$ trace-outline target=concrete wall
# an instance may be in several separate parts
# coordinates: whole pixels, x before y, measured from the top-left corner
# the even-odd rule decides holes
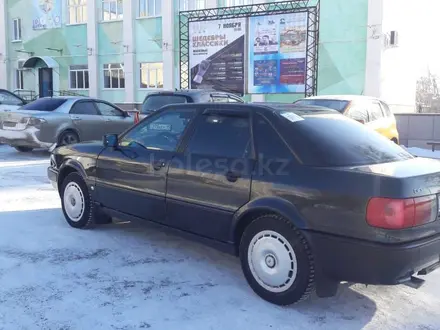
[[[414,31],[418,31],[410,24],[408,24],[408,17],[415,17],[413,3],[408,1],[396,0],[383,0],[384,4],[384,15],[382,31],[385,35],[393,30],[399,32],[398,43],[398,47],[385,48],[382,53],[381,80],[381,91],[380,98],[387,102],[394,113],[404,113],[415,112],[416,88],[416,83],[418,76],[418,68],[422,62],[419,55],[416,38],[419,38]],[[409,66],[408,63],[414,63]]]
[[[427,145],[427,142],[432,141],[440,142],[440,114],[395,114],[400,138],[400,143],[408,147],[416,147],[429,149],[431,147]]]

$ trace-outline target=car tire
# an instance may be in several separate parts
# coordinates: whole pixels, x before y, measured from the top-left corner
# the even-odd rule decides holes
[[[17,146],[15,147],[14,147],[17,151],[22,152],[30,152],[34,149],[30,147],[21,146]]]
[[[242,268],[247,281],[256,294],[267,301],[279,305],[289,305],[307,299],[315,289],[315,266],[312,252],[305,238],[294,226],[291,222],[275,214],[268,214],[257,218],[247,226],[241,239],[239,252]]]
[[[80,141],[78,134],[76,132],[69,130],[67,130],[61,134],[58,140],[58,144],[59,146],[63,146],[72,144],[79,143]]]
[[[94,227],[95,223],[95,215],[96,211],[87,186],[83,178],[78,173],[74,172],[67,176],[62,183],[61,190],[61,195],[62,209],[66,220],[71,227],[82,229],[86,229]]]

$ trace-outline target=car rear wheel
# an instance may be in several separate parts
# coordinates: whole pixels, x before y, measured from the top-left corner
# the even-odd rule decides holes
[[[64,180],[62,184],[61,191],[62,210],[69,225],[75,228],[85,229],[93,227],[95,223],[95,209],[86,184],[81,176],[77,173],[70,173]]]
[[[78,143],[79,142],[79,138],[77,134],[75,132],[71,131],[67,131],[62,133],[59,139],[59,143],[58,144],[62,146]]]
[[[30,147],[21,146],[17,146],[15,147],[14,147],[17,151],[22,152],[30,152],[34,149]]]
[[[255,219],[245,230],[240,243],[240,256],[243,272],[251,288],[262,298],[277,305],[289,305],[308,298],[314,290],[314,258],[306,240],[296,228],[287,220],[277,215],[269,214]]]

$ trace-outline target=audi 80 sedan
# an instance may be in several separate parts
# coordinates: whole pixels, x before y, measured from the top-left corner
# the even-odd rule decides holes
[[[439,266],[440,246],[439,198],[440,188],[440,166],[438,161],[414,157],[390,140],[333,110],[283,105],[221,104],[176,104],[162,108],[121,135],[106,135],[102,143],[83,143],[56,148],[52,154],[48,176],[59,192],[65,219],[73,228],[89,228],[96,224],[110,223],[111,219],[152,221],[238,256],[246,279],[253,290],[264,299],[275,304],[286,305],[305,299],[315,290],[320,297],[333,296],[341,281],[385,285],[422,283],[423,279],[417,276],[428,274]]]

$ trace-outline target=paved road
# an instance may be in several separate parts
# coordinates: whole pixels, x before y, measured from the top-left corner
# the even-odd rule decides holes
[[[68,227],[63,218],[57,193],[50,187],[45,173],[49,156],[42,151],[24,155],[4,146],[0,147],[0,329],[180,329],[202,330],[209,329],[338,329],[416,329],[423,330],[440,329],[440,272],[432,273],[424,287],[417,291],[404,286],[386,287],[344,286],[336,298],[326,299],[313,298],[297,306],[283,308],[271,305],[258,298],[247,285],[242,275],[237,259],[197,244],[150,227],[127,223],[110,225],[89,231],[76,230]]]

